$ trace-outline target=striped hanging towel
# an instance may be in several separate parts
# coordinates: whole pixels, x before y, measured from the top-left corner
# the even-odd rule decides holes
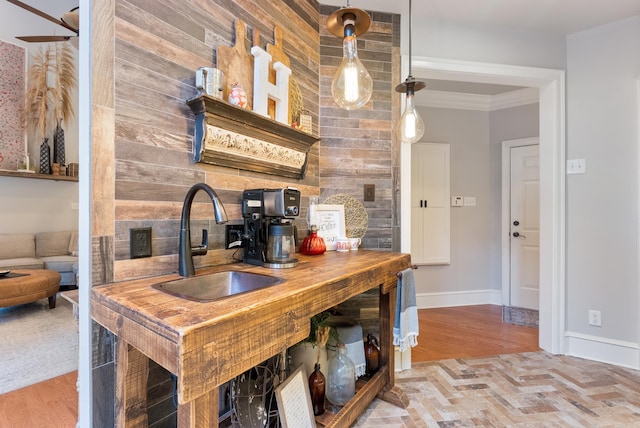
[[[419,328],[417,310],[414,275],[412,268],[407,268],[401,272],[398,278],[396,305],[393,333],[393,342],[394,346],[399,346],[401,352],[405,351],[409,346],[414,347],[417,345],[417,337],[419,333]]]

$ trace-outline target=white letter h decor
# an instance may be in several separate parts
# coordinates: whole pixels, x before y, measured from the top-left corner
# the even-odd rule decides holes
[[[291,71],[287,66],[280,62],[273,63],[273,67],[276,72],[276,81],[275,85],[268,80],[269,72],[269,65],[272,59],[271,55],[258,46],[253,46],[250,51],[254,57],[254,76],[253,99],[253,110],[254,112],[268,117],[268,99],[274,100],[276,105],[275,114],[275,120],[288,125],[288,106],[289,98],[288,94],[289,84],[289,78]]]

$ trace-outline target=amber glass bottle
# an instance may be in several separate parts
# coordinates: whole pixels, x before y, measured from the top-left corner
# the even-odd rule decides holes
[[[379,366],[379,354],[378,341],[376,337],[368,333],[366,343],[364,344],[366,367],[366,375],[371,376],[378,370]]]
[[[325,378],[323,374],[320,370],[320,364],[316,363],[314,371],[309,377],[309,386],[313,411],[315,416],[323,414],[325,410],[324,408],[325,394]]]

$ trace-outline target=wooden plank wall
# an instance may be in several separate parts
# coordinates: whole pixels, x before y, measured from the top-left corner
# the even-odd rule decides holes
[[[376,82],[373,100],[362,110],[349,112],[336,108],[330,96],[331,80],[342,54],[341,41],[326,30],[326,17],[334,8],[322,6],[315,0],[191,0],[104,0],[93,4],[93,94],[92,191],[93,285],[177,271],[178,232],[183,199],[190,186],[201,181],[210,184],[222,199],[231,223],[242,223],[240,208],[242,189],[295,186],[303,193],[303,210],[298,223],[299,229],[306,229],[306,209],[309,195],[325,197],[343,192],[363,200],[363,184],[376,184],[376,201],[365,203],[369,216],[369,231],[363,242],[365,248],[391,249],[397,193],[398,148],[392,134],[392,121],[400,101],[392,88],[402,80],[399,74],[399,15],[372,13],[373,26],[359,41],[359,54]],[[184,101],[196,95],[194,78],[197,67],[216,65],[216,45],[234,45],[234,21],[237,16],[247,24],[246,48],[250,46],[255,31],[259,32],[261,46],[272,43],[275,23],[283,27],[283,50],[289,56],[293,75],[301,89],[305,107],[313,118],[313,132],[323,139],[311,149],[307,174],[303,180],[294,180],[228,168],[192,163],[193,116]],[[102,350],[113,339],[95,326],[94,359],[101,359],[94,370],[94,383],[102,388],[94,402],[97,426],[113,426],[109,407],[113,405],[113,360]],[[223,227],[212,222],[212,204],[200,195],[192,211],[192,230],[196,236],[203,227],[210,229],[210,243],[215,249],[204,257],[196,257],[196,265],[226,263],[232,260],[234,251],[222,249]],[[153,257],[139,259],[129,259],[129,231],[132,227],[153,227]],[[158,424],[172,418],[161,410],[156,416]],[[167,403],[164,398],[152,404],[163,408]],[[156,387],[167,380],[160,375]]]
[[[374,81],[374,91],[370,102],[360,109],[349,111],[338,108],[331,98],[331,82],[342,57],[342,40],[326,30],[326,18],[337,8],[321,5],[320,44],[321,63],[320,72],[320,165],[321,200],[336,194],[348,194],[362,202],[369,214],[369,229],[362,243],[363,248],[389,250],[394,249],[393,242],[394,228],[399,228],[399,145],[393,131],[394,118],[398,115],[400,98],[394,90],[395,86],[403,81],[400,75],[400,15],[368,11],[372,19],[371,29],[358,38],[358,55]],[[364,184],[375,184],[375,202],[364,202]]]
[[[107,135],[100,160],[99,195],[104,195],[95,205],[113,205],[105,210],[96,210],[94,223],[108,226],[94,231],[94,284],[160,274],[176,271],[180,215],[184,197],[190,186],[197,182],[206,182],[214,188],[222,200],[232,223],[241,223],[240,207],[242,190],[252,188],[296,186],[302,193],[305,206],[309,196],[319,195],[318,143],[311,150],[307,175],[302,181],[226,168],[192,163],[193,114],[184,102],[197,94],[194,84],[195,70],[202,66],[215,66],[217,45],[233,46],[235,16],[246,22],[248,32],[244,43],[249,51],[255,31],[259,32],[261,48],[273,42],[273,28],[277,23],[283,27],[283,49],[291,61],[292,75],[300,86],[306,108],[314,120],[314,133],[318,133],[319,54],[318,5],[315,0],[278,2],[246,1],[215,2],[204,0],[189,2],[174,0],[116,0],[113,4],[112,35],[113,67],[111,79],[108,66],[95,72],[98,83],[104,82],[112,86],[113,106],[108,117],[99,119],[98,129]],[[224,227],[211,222],[212,207],[203,194],[198,196],[192,214],[195,241],[203,228],[210,229],[211,246],[218,250],[195,261],[202,264],[228,263],[234,252],[222,250]],[[129,256],[129,231],[132,227],[153,227],[153,258],[131,260]],[[302,230],[308,227],[302,217],[298,225]]]

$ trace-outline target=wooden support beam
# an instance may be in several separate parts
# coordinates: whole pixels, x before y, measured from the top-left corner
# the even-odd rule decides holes
[[[117,343],[116,397],[116,426],[130,428],[146,428],[148,425],[147,408],[147,387],[149,359],[137,349],[120,338]]]

